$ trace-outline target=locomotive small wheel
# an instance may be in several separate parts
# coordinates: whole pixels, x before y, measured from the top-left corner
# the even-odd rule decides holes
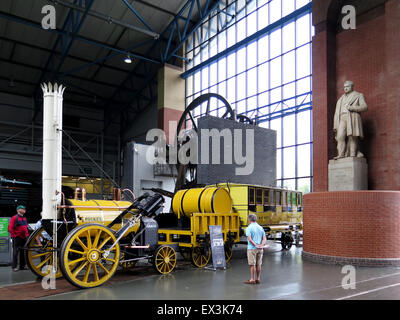
[[[114,234],[110,229],[102,225],[96,224],[84,224],[70,232],[64,240],[61,247],[61,254],[60,259],[61,269],[65,278],[72,284],[81,288],[89,288],[101,285],[111,278],[119,265],[120,251],[119,242],[115,245],[108,255],[105,255],[108,250],[116,241]]]
[[[207,265],[210,260],[211,256],[211,248],[208,246],[198,246],[193,248],[191,253],[193,265],[199,268],[203,268]]]
[[[161,246],[156,249],[154,256],[153,263],[155,268],[159,273],[163,274],[167,274],[171,272],[175,268],[176,264],[176,255],[175,251],[172,247],[166,246]]]
[[[227,243],[226,242],[224,246],[225,252],[225,259],[227,264],[230,261],[232,257],[232,250],[233,252],[232,244]]]
[[[189,248],[183,247],[179,247],[179,253],[181,254],[185,261],[190,261],[191,259],[191,252]]]
[[[49,235],[45,232],[43,226],[33,232],[29,237],[25,245],[29,249],[25,251],[25,259],[30,270],[38,277],[42,278],[48,275],[51,271],[50,267],[53,266],[53,244],[51,238],[49,241]],[[57,263],[57,272],[54,278],[58,278],[62,277],[62,273],[60,267],[59,260],[58,256]]]

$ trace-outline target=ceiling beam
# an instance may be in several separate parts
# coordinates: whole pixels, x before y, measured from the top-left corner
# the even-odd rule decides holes
[[[156,44],[160,44],[159,45],[163,59],[162,58],[163,64],[167,62],[171,59],[176,56],[177,51],[181,48],[187,39],[196,31],[212,12],[219,9],[219,6],[222,0],[215,0],[211,3],[207,0],[200,15],[201,17],[194,27],[193,26],[190,30],[186,24],[178,42],[169,52],[170,42],[167,46],[164,52],[160,43],[155,43],[149,50],[148,55],[153,50],[155,51],[157,48]],[[175,22],[186,12],[188,13],[187,19],[190,19],[193,12],[193,7],[196,3],[196,0],[188,0],[175,17],[161,34],[161,37],[169,33],[169,39],[172,39],[176,26]],[[155,81],[158,73],[158,69],[162,66],[157,66],[156,70],[148,75],[139,89],[134,91],[130,98],[130,102],[123,106],[117,109],[118,113],[127,108],[129,108],[132,103],[137,97],[140,92],[144,90]],[[111,98],[115,100],[120,91],[117,89]],[[121,84],[121,86],[125,84],[130,79],[131,75],[129,75]],[[145,65],[142,61],[133,71],[137,71],[139,67]],[[108,125],[106,123],[104,127],[106,131]],[[111,121],[112,115],[107,121]],[[109,108],[109,106],[105,109]]]
[[[79,41],[99,47],[109,49],[118,53],[131,56],[132,58],[136,58],[140,60],[143,60],[157,64],[161,64],[161,61],[151,57],[138,54],[131,52],[121,48],[113,47],[106,43],[80,36],[76,36],[75,39]],[[0,11],[0,17],[8,20],[33,27],[38,29],[44,32],[48,32],[53,33],[65,35],[71,35],[71,32],[64,32],[58,29],[53,30],[51,29],[46,30],[42,28],[41,24],[31,20],[23,18],[4,12]]]
[[[133,1],[139,3],[143,5],[151,8],[169,15],[175,17],[176,15],[177,14],[173,12],[155,5],[145,1],[141,0],[135,0]],[[190,20],[190,23],[195,24],[195,22],[194,20]],[[182,17],[183,20],[187,20],[186,18]]]
[[[35,65],[25,63],[14,60],[0,58],[0,62],[7,63],[20,66],[26,68],[34,69],[35,70],[48,72],[52,70],[48,69],[44,70],[44,69]],[[119,88],[119,86],[112,83],[105,82],[94,79],[88,78],[83,77],[70,74],[72,75],[65,75],[68,77],[79,80],[89,82],[108,87]],[[131,89],[125,88],[121,88],[122,90],[131,91]]]
[[[160,34],[158,34],[152,30],[146,30],[142,28],[137,27],[133,25],[118,19],[103,14],[92,10],[88,10],[87,14],[93,17],[107,22],[108,23],[112,23],[119,26],[133,30],[137,32],[143,33],[153,38],[154,39],[158,39],[159,35]],[[63,6],[72,9],[82,12],[85,12],[85,8],[82,7],[62,0],[47,0],[49,1]]]
[[[6,37],[0,36],[0,40],[12,43],[18,45],[45,52],[50,53],[52,52],[52,50],[47,48],[31,44],[14,39],[11,39]],[[98,63],[93,63],[93,61],[83,58],[68,54],[68,58],[79,61],[85,63],[100,64]],[[123,73],[128,74],[130,73],[130,71],[116,67],[105,64],[102,67]],[[136,72],[135,77],[141,78],[145,78],[145,75],[137,73]],[[57,55],[61,55],[61,51],[55,51],[56,56]]]
[[[72,46],[76,37],[83,25],[87,17],[87,15],[91,8],[94,2],[94,0],[86,0],[85,3],[86,6],[83,15],[79,20],[78,17],[74,28],[72,28],[73,24],[71,25],[72,33],[70,36],[71,39],[62,51],[62,55],[60,59],[59,63],[56,69],[53,73],[52,79],[54,80],[58,78],[59,72]],[[65,40],[68,41],[69,37]]]

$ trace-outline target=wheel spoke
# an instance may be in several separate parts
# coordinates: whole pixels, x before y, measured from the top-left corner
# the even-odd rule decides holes
[[[105,258],[106,261],[109,261],[115,263],[116,262],[115,258],[114,260],[109,258]]]
[[[87,236],[86,234],[87,241],[87,245],[88,249],[91,249],[92,247],[91,237],[90,234],[90,230],[87,230]]]
[[[42,253],[30,256],[34,259],[34,258],[38,258],[38,257],[50,254],[52,252],[44,252],[46,253]]]
[[[100,250],[111,238],[111,236],[108,237],[101,243],[97,249]]]
[[[102,232],[102,230],[98,230],[98,231],[95,237],[94,241],[92,245],[93,248],[97,248],[96,247],[100,238],[100,236]]]
[[[94,275],[94,278],[96,282],[99,281],[99,278],[97,270],[96,264],[93,264],[92,267]]]
[[[46,262],[48,262],[50,260],[51,256],[48,257],[37,266],[38,269],[41,269],[42,266],[46,264]]]
[[[157,266],[159,266],[163,264],[164,262],[163,258],[158,264],[157,262]]]
[[[78,263],[79,262],[83,261],[87,259],[86,257],[84,257],[68,262],[68,266],[72,266]]]
[[[69,252],[76,253],[77,254],[84,255],[87,253],[84,252],[72,249],[70,249]]]
[[[83,263],[74,271],[73,276],[76,278],[79,273],[89,262],[87,261]]]
[[[81,241],[79,237],[76,237],[76,240],[79,244],[84,250],[84,251],[88,251],[88,249],[85,244]]]
[[[99,262],[95,262],[107,273],[105,274],[109,274],[110,273],[109,270],[106,269],[102,263],[98,261]]]
[[[90,273],[91,266],[90,264],[86,266],[86,270],[83,280],[84,282],[88,282],[89,273]]]
[[[188,113],[190,117],[190,119],[196,132],[198,132],[197,126],[193,117],[192,116],[191,112]]]

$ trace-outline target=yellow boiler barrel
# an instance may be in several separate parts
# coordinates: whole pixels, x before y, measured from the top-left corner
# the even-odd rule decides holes
[[[209,187],[205,188],[196,188],[180,190],[174,196],[172,204],[173,211],[177,216],[184,215],[188,217],[193,213],[231,213],[232,209],[232,200],[228,191],[224,189],[216,187]]]
[[[117,216],[133,203],[126,201],[93,200],[84,201],[80,200],[70,200],[69,198],[70,205],[75,211],[76,219],[76,223],[79,225],[87,223],[97,223],[102,224],[106,226],[112,222]],[[139,223],[131,228],[126,233],[132,232],[136,233],[139,228]],[[111,228],[114,230],[118,230],[121,226],[121,224],[116,224]],[[132,217],[132,214],[128,213],[124,218],[124,220]]]

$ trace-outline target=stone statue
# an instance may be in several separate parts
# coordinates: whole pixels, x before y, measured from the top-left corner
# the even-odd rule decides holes
[[[368,110],[363,94],[354,91],[354,84],[351,80],[344,83],[344,95],[338,100],[334,117],[334,126],[335,138],[337,142],[338,156],[333,159],[338,159],[348,157],[365,157],[359,150],[359,140],[364,138],[362,123],[360,113]]]

